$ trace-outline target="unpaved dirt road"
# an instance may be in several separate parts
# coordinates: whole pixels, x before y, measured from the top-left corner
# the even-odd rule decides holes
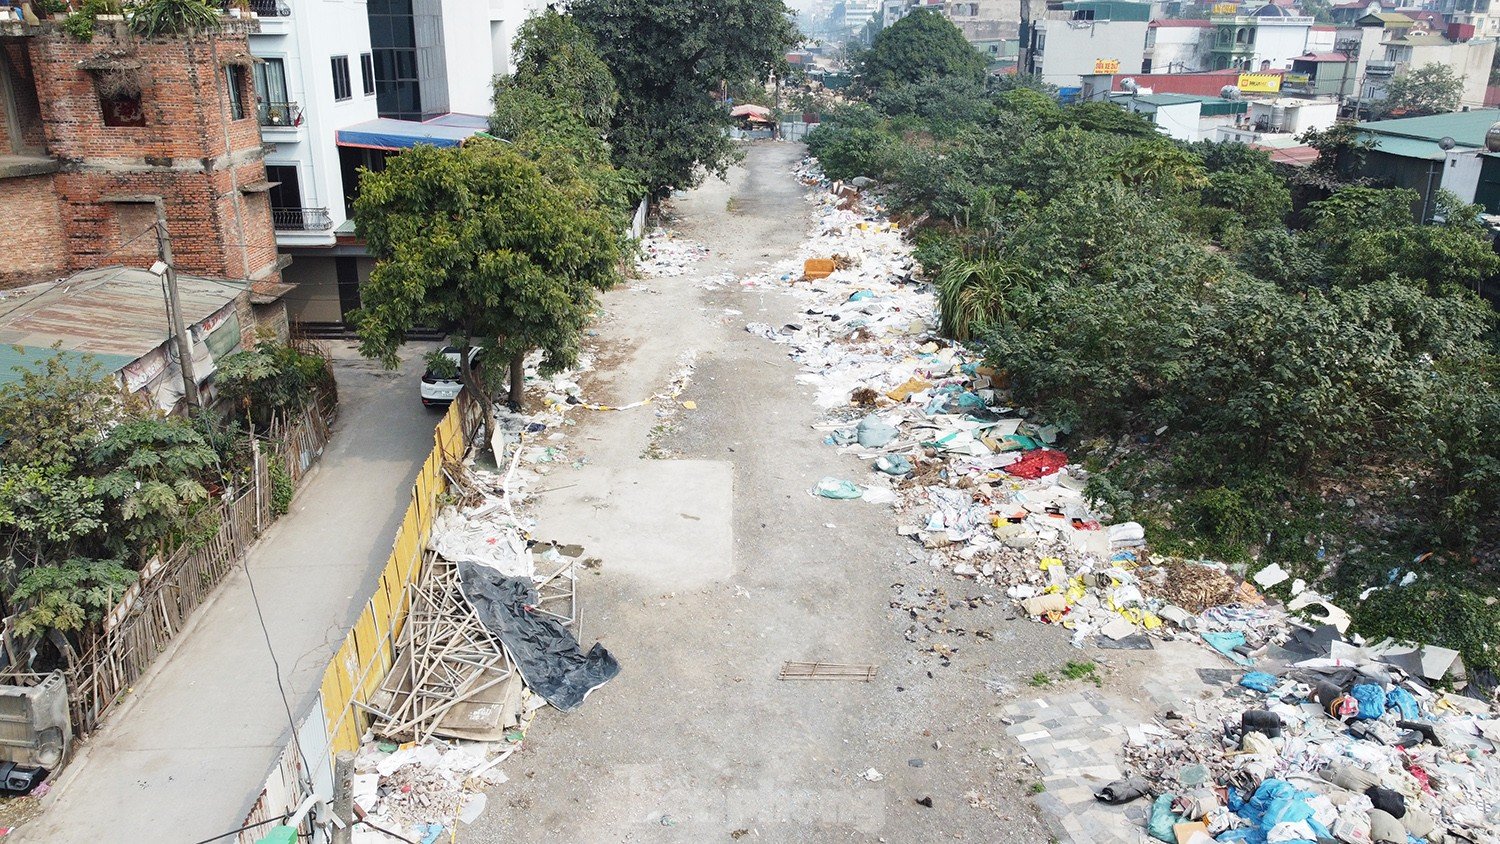
[[[697,351],[696,373],[681,399],[696,402],[665,435],[651,406],[618,413],[576,411],[566,439],[570,459],[589,458],[579,469],[556,463],[537,508],[540,538],[582,543],[603,565],[580,575],[584,646],[599,638],[618,656],[624,671],[571,715],[544,710],[527,736],[524,752],[504,767],[512,781],[492,791],[488,810],[460,839],[487,842],[747,841],[804,842],[1047,841],[1053,836],[1032,805],[1036,775],[1004,732],[1000,708],[1006,701],[986,680],[1024,689],[1028,677],[1077,656],[1056,632],[1017,618],[1004,598],[972,609],[962,601],[984,590],[929,570],[917,547],[897,535],[889,507],[814,498],[807,491],[824,475],[855,477],[869,468],[821,443],[815,407],[783,348],[745,332],[748,320],[779,324],[795,320],[797,301],[774,290],[704,289],[697,280],[724,272],[748,274],[791,254],[807,233],[812,211],[790,169],[803,152],[799,145],[766,142],[748,147],[745,165],[672,202],[676,230],[712,250],[694,274],[623,287],[603,298],[607,313],[592,344],[607,364],[583,382],[589,400],[620,405],[649,396],[669,382],[684,351]],[[952,600],[949,622],[994,638],[961,637],[950,665],[903,638],[913,619],[892,600],[936,587]],[[878,664],[873,682],[778,682],[777,669],[787,660]],[[673,456],[661,460],[643,456],[654,441]]]

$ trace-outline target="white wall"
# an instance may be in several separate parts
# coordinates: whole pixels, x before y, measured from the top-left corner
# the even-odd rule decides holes
[[[1200,126],[1201,103],[1196,102],[1157,106],[1154,121],[1159,131],[1175,139],[1187,142],[1195,142],[1201,139]]]
[[[496,75],[514,71],[513,42],[520,26],[527,18],[545,8],[545,0],[442,0],[443,28],[450,111],[478,115],[487,115],[492,111],[493,79]]]
[[[1206,70],[1211,66],[1204,46],[1212,37],[1213,29],[1196,27],[1168,27],[1151,28],[1149,37],[1155,42],[1150,51],[1153,73],[1174,73]]]
[[[1452,192],[1467,202],[1473,202],[1480,176],[1483,160],[1478,151],[1470,150],[1451,150],[1447,152],[1441,182],[1441,187]]]
[[[303,124],[295,129],[263,128],[263,139],[275,148],[266,155],[266,164],[297,166],[303,207],[326,207],[336,229],[345,219],[342,182],[335,136],[336,130],[378,117],[375,94],[364,94],[360,55],[371,52],[366,3],[343,0],[303,0],[290,4],[294,14],[284,19],[286,34],[264,25],[271,33],[250,36],[251,52],[263,58],[281,58],[284,64],[289,99],[302,107]],[[346,101],[334,100],[332,56],[348,56],[352,97]],[[311,244],[333,243],[332,231],[278,236],[278,242]]]
[[[1322,130],[1332,127],[1337,120],[1338,102],[1330,101],[1305,102],[1295,109],[1288,109],[1288,121],[1291,125],[1288,131],[1299,135],[1310,130]]]
[[[1093,73],[1096,60],[1120,60],[1120,74],[1135,74],[1140,72],[1144,49],[1147,21],[1074,21],[1044,20],[1037,23],[1044,34],[1044,50],[1041,57],[1041,76],[1045,82],[1062,87],[1079,87],[1083,75]]]
[[[1256,27],[1254,56],[1251,71],[1260,71],[1263,61],[1270,61],[1270,69],[1286,69],[1290,67],[1291,59],[1306,54],[1310,24],[1283,25],[1278,23],[1273,23],[1274,19],[1263,19]]]

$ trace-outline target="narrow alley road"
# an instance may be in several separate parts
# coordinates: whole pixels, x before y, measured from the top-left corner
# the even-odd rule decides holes
[[[1037,774],[1017,762],[1001,719],[1001,699],[985,681],[1023,684],[1033,671],[1068,659],[1066,642],[998,605],[956,609],[972,629],[990,629],[993,641],[974,640],[946,666],[902,638],[911,618],[890,608],[894,584],[944,588],[955,603],[980,589],[934,573],[913,544],[897,535],[889,507],[814,498],[807,492],[823,475],[853,476],[869,467],[822,444],[817,411],[784,349],[745,332],[745,322],[795,323],[797,300],[775,290],[705,289],[703,277],[757,272],[792,254],[807,234],[812,209],[791,172],[802,146],[768,142],[748,146],[746,164],[671,203],[677,231],[710,247],[710,256],[685,276],[634,283],[608,294],[595,348],[602,366],[583,381],[588,400],[620,405],[652,395],[671,379],[684,353],[696,352],[696,372],[680,399],[695,402],[664,435],[651,406],[620,412],[578,413],[567,436],[570,459],[588,458],[579,469],[558,463],[537,508],[540,538],[580,544],[603,565],[580,576],[584,646],[598,638],[618,656],[624,671],[573,714],[544,711],[480,820],[462,834],[473,842],[700,842],[739,839],[781,842],[1046,841],[1049,836],[1028,798]],[[787,660],[878,664],[873,682],[778,682],[777,670]],[[644,457],[653,441],[670,459]]]
[[[111,715],[63,776],[42,816],[16,832],[20,841],[52,844],[202,840],[234,828],[247,812],[291,731],[244,570],[238,567],[194,618],[185,632]],[[300,718],[311,704],[325,666],[370,594],[410,497],[412,478],[432,447],[437,414],[420,407],[416,383],[422,349],[407,348],[402,370],[390,373],[344,349],[334,354],[343,407],[319,469],[299,492],[288,515],[272,526],[251,552],[248,562],[294,715]]]

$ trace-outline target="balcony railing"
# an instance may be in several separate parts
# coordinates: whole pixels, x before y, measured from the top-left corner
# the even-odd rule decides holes
[[[272,208],[272,213],[274,229],[279,232],[318,232],[329,231],[334,227],[328,208]]]
[[[303,115],[300,106],[293,102],[263,102],[258,105],[258,116],[259,124],[263,127],[295,127],[301,124]]]
[[[292,12],[288,0],[249,0],[248,4],[251,12],[260,17],[269,17],[290,16]],[[232,0],[221,0],[220,7],[226,11],[238,5]]]
[[[1366,75],[1370,77],[1389,77],[1397,74],[1400,70],[1400,63],[1392,61],[1369,61],[1366,66]]]

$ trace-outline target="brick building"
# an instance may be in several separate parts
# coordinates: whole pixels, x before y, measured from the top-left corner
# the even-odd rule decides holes
[[[102,265],[148,266],[157,256],[155,197],[163,203],[177,267],[186,274],[251,281],[261,317],[284,319],[280,272],[285,259],[278,258],[254,96],[248,36],[259,22],[226,18],[219,32],[144,39],[126,30],[123,22],[99,21],[92,41],[80,41],[48,24],[0,23],[0,205],[9,224],[0,236],[0,288],[52,279]]]

